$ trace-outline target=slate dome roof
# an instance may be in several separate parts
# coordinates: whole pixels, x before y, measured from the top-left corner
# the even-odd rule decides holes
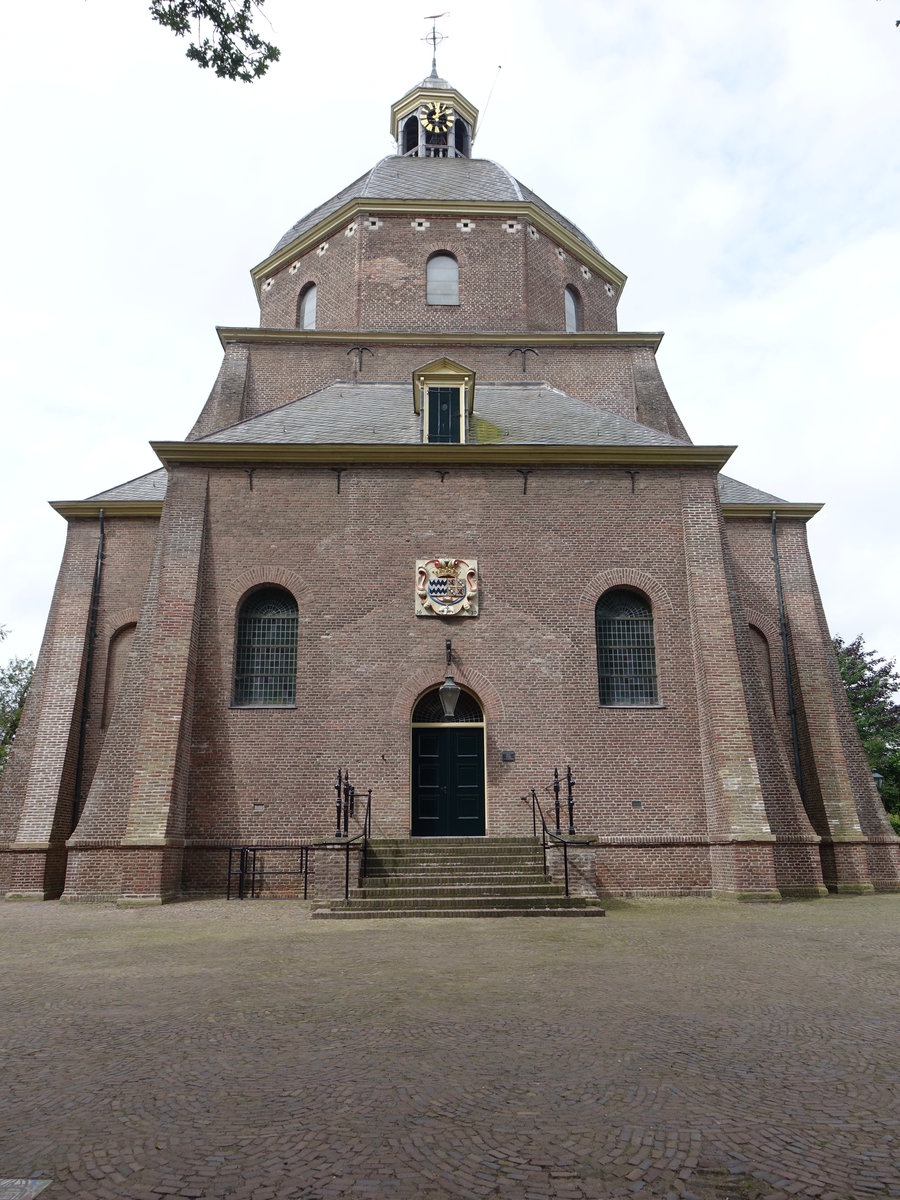
[[[384,158],[369,171],[326,202],[310,212],[288,230],[273,249],[273,254],[279,251],[351,200],[363,198],[396,200],[498,202],[523,201],[532,203],[561,225],[579,241],[596,254],[601,254],[594,243],[575,225],[497,163],[487,159],[406,157],[393,155]]]

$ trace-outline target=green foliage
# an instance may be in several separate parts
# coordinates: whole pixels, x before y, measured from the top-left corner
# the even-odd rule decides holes
[[[846,643],[838,636],[833,639],[840,670],[863,746],[873,771],[877,770],[884,778],[881,796],[887,810],[900,820],[900,701],[896,698],[900,687],[900,675],[893,660],[887,660],[875,651],[866,649],[863,637],[859,635],[852,642]]]
[[[254,15],[261,11],[265,0],[150,0],[151,18],[181,37],[191,34],[193,30],[195,36],[185,55],[203,68],[212,68],[220,78],[250,82],[264,75],[271,63],[280,59],[280,50],[253,30]]]
[[[33,675],[34,663],[29,659],[13,658],[4,666],[0,667],[0,775],[2,775],[17,728],[28,689]],[[6,629],[0,625],[0,642],[8,635]]]

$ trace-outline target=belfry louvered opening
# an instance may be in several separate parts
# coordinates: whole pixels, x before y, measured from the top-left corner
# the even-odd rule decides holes
[[[658,696],[652,611],[648,602],[637,593],[626,589],[612,589],[598,599],[595,611],[599,696],[600,706],[637,706],[658,704]]]
[[[238,614],[235,658],[234,705],[242,707],[291,706],[295,703],[296,681],[298,607],[293,597],[284,589],[269,587],[252,593],[242,604]]]

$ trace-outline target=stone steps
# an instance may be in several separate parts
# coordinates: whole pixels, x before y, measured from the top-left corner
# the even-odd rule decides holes
[[[315,909],[311,915],[316,919],[425,918],[488,918],[511,917],[547,917],[551,918],[570,917],[601,917],[606,915],[602,907],[581,909],[558,906],[553,908],[514,908],[485,906],[477,909],[432,909],[422,910],[390,909],[375,913],[361,909]]]
[[[411,917],[445,917],[449,918],[519,916],[604,916],[604,911],[598,899],[580,896],[565,896],[563,887],[544,873],[541,846],[531,839],[456,838],[452,839],[398,839],[370,842],[365,879],[347,900],[334,900],[318,904],[311,915],[318,919],[353,919]]]
[[[354,895],[364,899],[378,900],[387,897],[402,898],[406,896],[425,899],[451,896],[466,897],[483,897],[486,889],[494,896],[559,896],[559,885],[550,882],[542,875],[536,880],[522,881],[513,876],[508,882],[498,883],[476,879],[454,879],[449,883],[436,884],[432,882],[415,884],[406,878],[401,878],[394,884],[373,886],[372,880],[367,877],[363,885]]]

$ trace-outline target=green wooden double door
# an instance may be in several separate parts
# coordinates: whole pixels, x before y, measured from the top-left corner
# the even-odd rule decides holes
[[[412,728],[412,836],[452,837],[457,836],[483,836],[485,831],[484,729],[481,725]]]

